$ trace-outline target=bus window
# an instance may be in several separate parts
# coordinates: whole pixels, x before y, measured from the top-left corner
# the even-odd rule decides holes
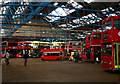
[[[104,46],[103,44],[102,55],[105,56],[111,56],[112,54],[112,45],[110,44],[105,44]]]
[[[18,45],[24,45],[22,43],[18,43]]]
[[[90,36],[89,35],[88,40],[90,40]]]
[[[120,19],[114,19],[114,29],[120,29]]]
[[[101,39],[101,33],[94,33],[93,35],[93,39]]]
[[[106,41],[108,38],[108,33],[104,33],[103,36],[103,41]]]
[[[17,43],[8,43],[8,46],[17,46]]]
[[[29,46],[29,43],[25,43],[22,45],[26,46]]]
[[[104,23],[102,29],[103,27],[103,32],[111,29],[112,28],[111,23],[111,19],[109,20],[108,21]]]
[[[47,56],[47,53],[44,53],[44,56]]]
[[[18,53],[19,55],[23,55],[23,51],[22,50],[18,50]]]

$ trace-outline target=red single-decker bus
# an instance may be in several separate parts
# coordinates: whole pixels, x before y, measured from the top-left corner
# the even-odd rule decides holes
[[[65,49],[62,48],[60,49],[41,49],[42,54],[41,59],[42,60],[64,60],[65,59],[63,51]]]

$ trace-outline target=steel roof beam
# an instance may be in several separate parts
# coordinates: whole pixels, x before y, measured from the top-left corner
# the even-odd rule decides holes
[[[1,17],[3,15],[3,16],[6,16],[6,15],[25,15],[25,16],[30,15],[29,17],[31,16],[32,18],[34,15],[41,15],[41,16],[61,17],[61,18],[73,18],[73,19],[79,19],[80,17],[72,17],[70,16],[70,17],[69,16],[56,16],[56,15],[46,15],[46,14],[39,14],[39,13],[38,14],[31,13],[31,14],[0,14]],[[27,17],[28,18],[22,21],[29,21],[29,18]],[[98,19],[98,18],[93,19],[91,18],[92,20]],[[85,18],[83,20],[88,18]],[[33,15],[33,16],[32,15]],[[81,18],[82,19],[82,18]]]
[[[85,9],[81,8],[83,9],[80,8],[68,7],[55,6],[51,5],[38,4],[2,4],[2,6],[13,6],[11,5],[18,6],[38,6],[45,7],[45,6],[49,7],[53,7],[58,8],[58,7],[71,9],[80,10],[88,11],[97,12],[105,12],[107,11],[95,10],[89,9]],[[43,3],[49,3],[47,2],[40,2]]]

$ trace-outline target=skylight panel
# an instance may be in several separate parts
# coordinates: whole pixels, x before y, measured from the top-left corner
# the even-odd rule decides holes
[[[63,24],[59,26],[66,27],[66,24]]]
[[[3,10],[3,14],[5,14],[6,10],[7,10],[8,6],[6,7],[1,7],[1,10]]]
[[[108,8],[113,11],[115,10],[111,7]]]
[[[113,14],[109,14],[109,16],[117,16],[114,12]]]
[[[106,7],[106,11],[109,11],[108,7],[107,9]]]
[[[53,11],[48,15],[53,15],[58,16],[58,14],[54,11]],[[50,21],[54,21],[55,18],[58,18],[58,17],[53,18],[55,17],[49,16],[47,16],[47,18],[52,19],[54,19]]]
[[[10,0],[5,0],[2,2],[6,3],[10,2]]]
[[[68,15],[70,13],[74,12],[76,10],[74,9],[70,9],[70,10],[66,8],[63,8],[64,12]],[[61,7],[65,7],[63,4]]]
[[[75,10],[76,9],[72,9],[71,11],[70,9],[70,13],[74,12]]]
[[[69,9],[65,8],[62,9],[64,10],[66,14],[69,14]],[[62,7],[65,7],[63,4]]]
[[[82,8],[83,6],[82,5],[78,5],[77,8]]]
[[[54,6],[57,6],[59,4],[56,2],[55,1]]]
[[[88,3],[94,2],[94,0],[83,0]]]
[[[72,6],[76,8],[80,8],[84,7],[73,0],[68,1],[67,3],[72,5]]]
[[[98,22],[103,19],[97,17],[96,15],[92,13],[93,14],[89,14],[86,16],[84,16],[81,18],[73,20],[73,22],[77,24],[78,23],[82,24],[81,27],[83,24],[84,23],[86,22],[86,24],[90,24],[91,22],[91,24],[97,22]],[[98,20],[95,20],[96,17]],[[79,24],[79,26],[80,26],[80,25]]]
[[[116,11],[116,13],[120,13],[120,11]]]
[[[60,7],[56,9],[49,14],[49,15],[63,16],[67,16],[68,14],[73,12],[77,10],[73,9],[61,8]],[[68,1],[67,3],[72,5],[73,7],[78,8],[82,8],[83,6],[78,4],[78,3],[73,0]],[[51,16],[47,16],[47,18],[52,19],[50,21],[54,21],[60,18],[61,17],[57,17],[53,18]],[[54,3],[55,6],[57,3]],[[65,7],[63,4],[62,7]],[[56,13],[55,14],[55,12],[56,12]],[[53,17],[54,17],[55,16],[53,16]],[[55,20],[53,20],[53,19],[54,19]]]
[[[1,28],[1,33],[5,33],[3,28],[2,30]]]
[[[97,20],[93,20],[92,23],[95,23],[96,21]]]
[[[92,17],[92,15],[90,14],[87,16]]]
[[[97,20],[98,23],[100,20]]]
[[[60,14],[57,14],[61,16],[66,16],[67,15],[63,9],[61,8],[57,8],[55,11]]]
[[[54,15],[58,16],[58,15],[55,11],[51,11],[53,12],[49,15]]]
[[[90,23],[92,23],[92,20],[90,20]]]
[[[88,18],[88,16],[84,16],[81,18],[85,19],[83,18]]]
[[[100,11],[105,11],[101,13],[106,14],[106,12],[104,8],[103,10]]]
[[[87,24],[90,24],[90,22],[87,22]]]

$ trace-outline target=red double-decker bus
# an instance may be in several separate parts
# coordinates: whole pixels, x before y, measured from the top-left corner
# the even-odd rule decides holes
[[[85,47],[84,52],[85,50],[85,56],[84,54],[82,58],[85,60],[94,61],[96,61],[96,57],[98,57],[99,61],[101,61],[101,55],[98,55],[98,50],[100,54],[101,52],[101,32],[93,32],[87,36],[86,41]],[[91,56],[87,56],[88,52],[91,53],[89,55]]]
[[[72,51],[77,51],[75,50],[82,51],[83,50],[83,46],[81,45],[67,45],[67,54],[71,54]]]
[[[8,46],[7,44],[6,50],[8,50],[10,54],[10,57],[16,57],[17,52],[16,48],[17,49],[18,42],[8,41]]]
[[[72,51],[79,50],[79,51],[83,50],[83,46],[81,42],[76,41],[72,41],[68,43],[70,44],[66,45],[66,48],[65,48],[67,52],[67,54],[71,54]]]
[[[114,70],[112,71],[116,70],[120,70],[120,16],[111,16],[103,20],[102,25],[103,25],[102,28],[102,32],[103,30],[102,35],[102,53],[100,54],[102,54],[101,58],[102,56],[102,67],[105,69],[110,70]]]
[[[18,43],[17,42],[9,41],[8,42],[6,41],[4,42],[2,42],[2,57],[6,57],[5,56],[6,51],[8,51],[10,55],[10,57],[16,57],[17,52],[16,48]]]
[[[60,49],[41,49],[42,54],[41,59],[42,60],[64,60],[65,59],[63,51],[65,50],[62,48]]]
[[[86,39],[86,42],[85,49],[88,49],[86,48],[90,49],[90,38],[91,34],[89,34]]]
[[[97,61],[96,59],[97,57],[100,63],[101,61],[101,33],[103,32],[92,32],[90,40],[90,61]]]
[[[76,50],[81,51],[83,51],[83,46],[81,42],[76,41],[72,41],[68,43],[65,48],[65,55],[66,53],[65,58],[66,60],[70,58],[71,54],[71,52],[75,52]]]
[[[86,38],[85,43],[84,41],[85,44],[83,52],[85,54],[82,55],[82,59],[87,60],[86,53],[87,50],[90,50],[90,38],[91,34],[89,34]]]
[[[20,57],[24,57],[22,56],[26,53],[24,52],[27,51],[30,53],[31,45],[30,47],[31,42],[21,41],[19,43],[18,41],[17,50],[17,55],[15,56]]]
[[[3,47],[0,48],[1,52],[2,59],[4,56],[5,58],[6,48],[8,44],[7,41],[3,41],[5,42],[1,42],[0,45]]]

